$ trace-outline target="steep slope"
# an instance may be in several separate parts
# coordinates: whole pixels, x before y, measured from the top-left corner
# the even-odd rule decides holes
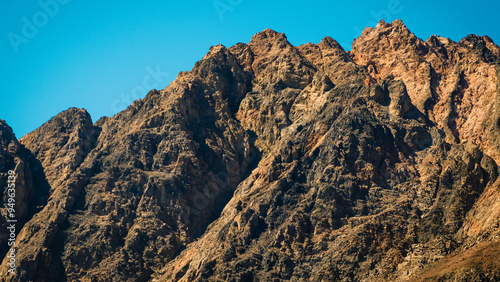
[[[234,119],[231,108],[246,91],[247,84],[245,75],[226,48],[219,46],[213,48],[203,61],[199,62],[190,73],[182,73],[170,87],[163,91],[151,91],[144,100],[135,102],[125,111],[114,117],[100,120],[96,123],[102,130],[95,148],[83,164],[94,164],[89,179],[64,229],[60,235],[63,242],[61,253],[68,280],[85,279],[94,279],[110,281],[146,281],[154,271],[174,257],[181,248],[201,234],[209,223],[214,220],[231,195],[234,188],[241,180],[251,162],[248,152],[251,148],[251,138]]]
[[[6,259],[0,269],[0,281],[392,281],[453,279],[494,281],[499,275],[495,264],[483,261],[498,259],[499,221],[498,162],[500,158],[499,136],[500,50],[488,37],[469,36],[457,43],[434,35],[425,42],[411,33],[399,19],[391,24],[381,22],[374,28],[368,28],[354,41],[352,51],[346,52],[333,38],[325,37],[319,44],[291,45],[285,35],[268,29],[256,34],[248,44],[239,43],[231,47],[215,46],[188,72],[181,72],[173,83],[161,91],[153,90],[114,117],[102,118],[94,124],[86,111],[73,108],[60,114],[16,143],[11,130],[2,128],[0,158],[0,175],[26,158],[26,180],[32,172],[35,185],[22,201],[36,207],[25,213],[27,222],[17,236],[17,276],[7,274]],[[6,154],[8,146],[19,148]]]
[[[53,247],[56,236],[61,226],[66,220],[69,213],[85,182],[85,167],[80,166],[82,160],[95,143],[96,134],[89,115],[85,110],[79,110],[73,107],[55,117],[36,130],[21,139],[22,144],[29,149],[32,155],[30,163],[35,175],[35,187],[37,187],[37,201],[42,204],[37,208],[37,213],[26,223],[17,236],[16,243],[18,247],[16,255],[17,271],[17,276],[7,275],[6,260],[5,258],[1,271],[4,280],[28,281],[35,279],[39,281],[52,280],[58,277],[62,271],[59,258]]]
[[[71,108],[56,116],[39,128],[23,137],[20,141],[33,154],[43,167],[45,176],[50,187],[55,188],[65,181],[74,170],[79,167],[85,157],[95,145],[95,140],[98,133],[94,127],[90,116],[85,109]]]
[[[1,216],[0,227],[0,253],[3,259],[9,248],[8,241],[11,236],[11,230],[7,229],[11,224],[6,220],[18,220],[14,223],[15,227],[15,234],[17,234],[26,221],[29,219],[33,212],[33,205],[36,205],[35,196],[35,190],[33,186],[32,170],[29,165],[30,153],[23,148],[16,138],[12,130],[4,120],[0,120],[0,183],[2,192],[0,202],[0,212]],[[9,176],[15,177],[14,186],[10,186],[15,190],[9,192],[9,188],[8,184],[13,182],[8,182]],[[9,199],[14,193],[13,204]],[[9,212],[9,208],[13,208],[13,213]],[[15,174],[9,173],[10,170]]]
[[[257,142],[264,153],[258,168],[240,185],[219,219],[212,224],[201,239],[192,244],[157,276],[159,281],[202,281],[206,280],[247,281],[299,280],[320,281],[406,280],[425,265],[452,253],[460,245],[462,237],[455,235],[461,228],[467,213],[486,187],[492,186],[497,177],[497,166],[492,158],[483,154],[471,141],[456,145],[447,143],[445,133],[415,107],[403,81],[397,81],[389,74],[384,80],[374,75],[369,77],[370,68],[352,62],[347,53],[331,39],[325,38],[319,45],[307,44],[296,48],[311,62],[316,73],[308,86],[300,89],[300,80],[287,83],[287,87],[280,87],[280,81],[274,85],[254,86],[254,91],[244,98],[237,115],[244,127],[256,130]],[[260,45],[270,46],[264,39],[259,45],[254,40],[269,37],[266,31],[255,36],[248,46],[252,50]],[[403,26],[398,21],[386,27],[392,33],[400,32]],[[270,136],[265,130],[281,126],[287,120],[277,136]],[[274,58],[274,50],[269,48],[259,56]],[[290,60],[287,69],[299,69],[292,64],[300,64],[300,59]],[[292,57],[297,53],[284,49],[282,57]],[[393,37],[409,37],[404,32]],[[378,51],[383,54],[388,51],[382,48]],[[269,119],[268,111],[275,116]],[[483,81],[490,86],[493,81]],[[269,73],[276,72],[269,66]],[[415,44],[409,39],[408,46]]]
[[[39,212],[17,238],[23,249],[19,254],[19,277],[24,280],[63,280],[94,279],[109,281],[145,281],[157,269],[173,258],[177,251],[203,233],[207,225],[215,219],[231,196],[233,190],[259,155],[253,153],[252,138],[234,119],[234,108],[246,92],[251,75],[241,70],[234,57],[225,47],[216,46],[189,72],[179,74],[177,80],[164,91],[151,91],[145,99],[136,101],[127,109],[114,117],[101,119],[93,127],[87,113],[73,108],[57,116],[37,130],[22,139],[43,164],[52,192],[45,208]]]
[[[357,64],[366,65],[372,77],[378,80],[382,79],[389,75],[393,75],[395,79],[402,80],[407,87],[412,102],[422,113],[426,113],[439,129],[445,132],[449,143],[459,143],[463,141],[471,141],[479,145],[482,150],[499,162],[500,158],[498,139],[499,125],[495,122],[499,120],[498,87],[500,48],[491,41],[488,36],[481,37],[471,34],[457,43],[445,38],[437,36],[432,36],[425,42],[414,36],[400,20],[396,20],[391,25],[382,21],[374,29],[366,28],[360,37],[355,40],[350,55]]]

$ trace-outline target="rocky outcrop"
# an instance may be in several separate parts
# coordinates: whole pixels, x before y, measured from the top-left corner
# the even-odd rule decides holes
[[[412,102],[421,112],[426,114],[437,127],[445,132],[449,143],[459,143],[463,141],[472,141],[499,163],[500,157],[497,142],[498,126],[492,127],[492,123],[497,119],[498,73],[499,55],[500,49],[487,36],[481,37],[474,35],[469,35],[458,43],[438,36],[432,36],[425,42],[414,35],[408,29],[400,20],[396,20],[391,25],[382,21],[374,28],[366,28],[359,38],[355,39],[350,54],[354,62],[366,66],[370,74],[374,79],[379,80],[391,75],[396,79],[404,82]]]
[[[153,90],[116,116],[102,118],[93,125],[87,111],[70,108],[20,140],[23,146],[4,133],[0,141],[20,148],[20,153],[9,154],[11,167],[17,154],[29,155],[27,175],[33,171],[34,190],[26,200],[38,202],[16,238],[19,246],[17,276],[7,275],[4,262],[0,270],[2,279],[12,281],[340,281],[477,280],[493,281],[499,277],[496,265],[499,235],[498,214],[498,146],[499,48],[487,37],[469,36],[457,43],[434,35],[425,42],[413,35],[400,20],[389,24],[381,22],[373,29],[368,27],[354,43],[352,51],[347,52],[334,40],[326,36],[319,44],[291,45],[285,35],[268,29],[255,35],[248,44],[239,43],[231,47],[215,46],[188,72],[182,72],[165,90]]]
[[[42,205],[37,206],[36,214],[27,222],[17,235],[16,245],[18,246],[16,254],[17,272],[16,276],[8,274],[5,259],[1,270],[3,279],[24,281],[37,280],[41,281],[58,279],[61,275],[60,260],[54,247],[57,234],[68,215],[86,180],[85,167],[81,164],[87,153],[91,150],[95,143],[96,133],[89,115],[85,110],[71,108],[53,118],[41,127],[22,138],[21,142],[31,155],[29,163],[34,173],[35,185],[37,189],[35,201]]]
[[[16,138],[12,130],[4,120],[0,120],[0,179],[1,187],[0,212],[1,216],[0,223],[0,252],[2,256],[5,256],[9,248],[8,241],[11,236],[11,230],[7,229],[11,224],[6,221],[15,219],[13,233],[17,234],[26,221],[28,221],[33,212],[33,204],[37,204],[34,199],[35,191],[33,184],[32,171],[29,165],[30,153],[23,148]],[[9,187],[8,184],[13,182],[8,182],[9,176],[14,177],[15,180],[11,186],[14,193],[8,191]],[[13,212],[8,212],[11,208]],[[12,198],[14,201],[8,200]]]
[[[23,137],[20,141],[36,158],[40,163],[43,168],[45,176],[49,185],[53,188],[57,187],[69,177],[73,171],[80,166],[86,156],[95,145],[95,140],[98,133],[94,127],[90,116],[85,109],[71,108],[56,116],[39,128]]]
[[[257,154],[251,155],[253,139],[234,118],[234,106],[248,90],[247,74],[240,67],[235,58],[225,47],[216,46],[188,73],[181,73],[176,81],[163,91],[152,91],[142,100],[137,101],[124,111],[112,118],[103,118],[93,125],[84,110],[71,109],[57,116],[22,140],[45,165],[45,174],[59,177],[48,178],[52,192],[44,209],[35,215],[18,237],[19,243],[24,246],[18,255],[21,262],[19,274],[23,279],[60,280],[96,279],[110,281],[147,281],[152,273],[175,256],[179,249],[202,234],[208,224],[215,219],[231,196],[234,189],[257,159]],[[50,128],[59,123],[65,124],[65,128],[55,133]]]
[[[463,245],[464,223],[476,200],[493,186],[498,175],[495,160],[480,150],[485,145],[471,138],[460,139],[456,127],[452,129],[446,119],[456,119],[456,112],[450,112],[447,117],[439,115],[439,108],[432,100],[436,93],[430,92],[430,101],[420,101],[426,81],[416,78],[414,84],[404,79],[414,77],[413,69],[398,69],[391,60],[402,60],[401,65],[422,63],[426,43],[412,35],[399,20],[389,25],[381,22],[369,38],[365,32],[354,44],[374,48],[367,51],[354,48],[349,54],[327,37],[319,45],[309,44],[299,47],[300,54],[310,61],[316,73],[308,86],[303,89],[298,81],[281,88],[275,86],[270,93],[256,87],[243,100],[237,115],[243,126],[256,131],[258,144],[264,154],[258,168],[241,184],[217,221],[212,224],[202,238],[192,244],[156,276],[159,281],[202,281],[206,280],[247,281],[299,280],[320,281],[406,280],[422,275],[422,268],[432,262],[469,249]],[[494,92],[485,95],[496,95],[496,74],[493,79],[476,81]],[[490,112],[490,104],[476,107],[477,111]],[[278,136],[265,131],[280,127]],[[462,52],[476,59],[474,52],[469,49]],[[386,69],[374,63],[378,55],[380,64],[388,64]],[[455,91],[467,91],[458,83]],[[371,57],[362,62],[362,52]],[[400,52],[402,56],[395,56],[391,48]],[[390,36],[387,48],[383,40]],[[253,57],[247,56],[249,66]],[[495,69],[485,63],[482,67]]]

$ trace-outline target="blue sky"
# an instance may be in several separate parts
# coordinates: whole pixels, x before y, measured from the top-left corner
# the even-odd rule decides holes
[[[457,41],[469,34],[489,35],[498,45],[500,41],[498,14],[500,3],[491,0],[487,5],[466,1],[387,0],[381,1],[255,1],[245,0],[161,1],[127,1],[59,0],[25,1],[3,0],[0,4],[0,118],[6,120],[19,138],[38,127],[55,115],[70,107],[87,108],[95,122],[102,116],[111,116],[122,110],[136,98],[143,97],[150,88],[162,89],[174,79],[179,71],[190,70],[196,61],[201,59],[211,45],[220,44],[231,46],[238,42],[248,42],[253,34],[268,28],[285,33],[292,44],[317,43],[325,36],[331,36],[347,49],[365,26],[374,26],[379,19],[389,21],[400,19],[419,37],[425,39],[434,33]]]

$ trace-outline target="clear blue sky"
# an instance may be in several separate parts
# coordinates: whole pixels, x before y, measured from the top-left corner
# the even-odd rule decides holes
[[[53,116],[70,107],[87,108],[95,122],[102,116],[112,116],[132,102],[132,98],[143,97],[150,88],[162,89],[175,78],[178,72],[188,70],[215,44],[233,45],[238,42],[248,42],[253,34],[268,28],[285,33],[292,44],[297,45],[309,42],[318,43],[324,36],[332,36],[349,51],[352,41],[365,26],[373,26],[380,18],[390,22],[398,17],[419,37],[425,39],[434,33],[457,41],[469,34],[489,35],[498,45],[500,41],[499,1],[482,2],[409,0],[362,1],[262,1],[250,0],[156,1],[107,1],[57,0],[27,1],[1,0],[0,8],[0,119],[5,119],[19,138],[41,125]]]

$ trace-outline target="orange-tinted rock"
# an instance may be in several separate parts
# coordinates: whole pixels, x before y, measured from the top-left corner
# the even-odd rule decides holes
[[[291,45],[284,34],[267,29],[255,35],[248,44],[240,43],[231,47],[215,46],[188,72],[182,72],[166,89],[153,91],[113,117],[103,118],[93,124],[85,110],[70,108],[20,140],[29,156],[29,171],[35,171],[35,187],[46,187],[33,198],[41,198],[18,236],[18,277],[6,275],[5,263],[0,270],[3,280],[38,281],[405,281],[412,279],[456,279],[460,281],[499,278],[494,264],[483,260],[498,260],[497,248],[500,229],[498,218],[498,162],[500,158],[499,63],[500,49],[488,37],[468,36],[458,43],[434,35],[424,42],[409,31],[400,20],[365,29],[348,53],[331,37],[326,37],[318,44]],[[1,137],[0,144],[15,144],[10,133]]]

